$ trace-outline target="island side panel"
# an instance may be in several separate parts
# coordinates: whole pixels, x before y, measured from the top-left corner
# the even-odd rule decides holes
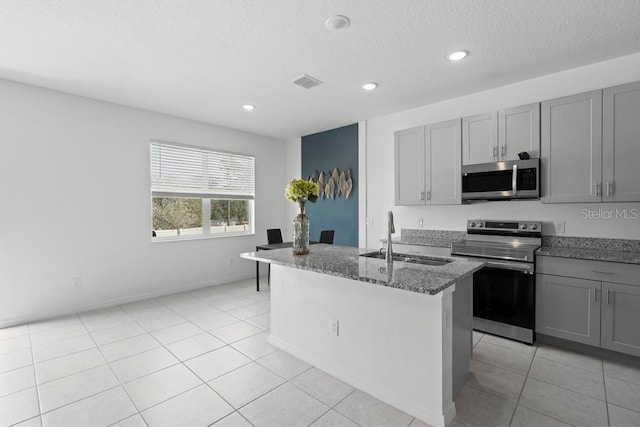
[[[452,287],[436,295],[428,295],[287,267],[271,265],[271,328],[270,343],[406,412],[433,425],[447,425],[456,413],[452,397]],[[332,329],[332,320],[338,321],[338,336]]]
[[[470,372],[470,362],[472,355],[472,344],[473,340],[472,333],[473,311],[473,276],[471,275],[457,280],[453,297],[453,388],[452,395],[454,400],[468,379]]]

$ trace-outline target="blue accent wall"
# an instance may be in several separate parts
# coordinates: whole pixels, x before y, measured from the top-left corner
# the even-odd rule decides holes
[[[341,195],[332,200],[324,198],[316,203],[306,203],[306,211],[311,223],[310,240],[318,240],[321,230],[335,229],[334,244],[358,247],[358,196],[359,192],[358,171],[358,123],[347,126],[301,137],[302,178],[307,179],[316,171],[332,172],[335,167],[341,172],[345,169],[350,168],[353,184],[353,188],[348,199]]]

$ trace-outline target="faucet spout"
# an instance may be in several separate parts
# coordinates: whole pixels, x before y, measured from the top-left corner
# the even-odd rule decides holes
[[[393,255],[391,235],[395,233],[395,229],[394,224],[393,215],[392,211],[388,211],[388,220],[387,241],[387,245],[385,259],[388,265],[393,263]]]

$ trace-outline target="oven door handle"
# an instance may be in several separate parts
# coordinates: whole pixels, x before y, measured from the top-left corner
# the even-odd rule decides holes
[[[487,260],[485,264],[486,267],[490,267],[509,270],[520,271],[529,274],[533,274],[534,270],[534,265],[529,263],[505,262],[498,261],[494,260]]]

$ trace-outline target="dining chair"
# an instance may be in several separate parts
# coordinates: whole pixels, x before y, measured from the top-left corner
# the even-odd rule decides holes
[[[322,230],[320,234],[319,242],[322,243],[329,244],[333,244],[334,236],[334,230]]]
[[[282,232],[281,234],[281,229],[267,229],[267,234],[268,244],[272,244],[283,243]]]
[[[268,244],[272,244],[283,243],[282,232],[281,234],[281,229],[267,229],[267,234]],[[268,267],[268,284],[270,287],[270,268],[271,264],[269,262]]]

